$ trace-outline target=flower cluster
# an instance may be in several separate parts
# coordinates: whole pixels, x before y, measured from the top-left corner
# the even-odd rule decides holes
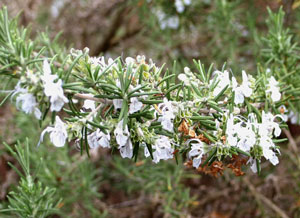
[[[90,149],[103,148],[113,148],[118,150],[123,158],[138,158],[139,147],[143,147],[145,158],[151,157],[156,164],[161,160],[171,159],[180,153],[186,153],[195,169],[215,159],[222,160],[237,154],[249,156],[248,163],[255,173],[263,157],[274,165],[278,164],[279,149],[274,143],[274,139],[280,135],[281,131],[280,125],[290,117],[294,120],[297,115],[290,111],[280,102],[284,93],[280,92],[281,86],[269,70],[265,71],[260,78],[255,78],[242,71],[242,82],[238,83],[236,77],[227,70],[210,72],[206,73],[201,62],[195,66],[200,70],[200,75],[185,67],[183,72],[178,74],[162,75],[162,68],[157,67],[151,60],[147,61],[144,56],[128,57],[123,61],[119,59],[106,61],[104,57],[88,57],[88,49],[83,50],[71,50],[71,54],[66,61],[74,65],[69,82],[64,82],[64,77],[52,71],[48,61],[44,60],[41,71],[26,73],[16,87],[14,93],[18,105],[25,113],[34,113],[39,120],[44,112],[39,109],[44,103],[50,112],[58,112],[63,108],[69,117],[65,117],[63,122],[57,115],[54,125],[48,127],[42,132],[39,144],[43,141],[44,135],[49,132],[51,142],[57,147],[62,147],[68,142],[74,141],[82,150],[84,145]],[[273,104],[277,107],[267,110],[264,104]],[[264,99],[259,104],[255,99]],[[69,93],[68,98],[64,97],[66,92]],[[69,103],[67,108],[64,103]]]
[[[60,111],[66,102],[68,104],[68,99],[64,95],[64,91],[62,87],[62,80],[56,75],[51,73],[51,69],[49,63],[44,59],[43,66],[43,71],[36,74],[34,74],[31,70],[27,70],[25,75],[20,78],[20,80],[14,88],[12,97],[16,96],[16,102],[17,108],[23,111],[28,114],[34,114],[37,119],[41,119],[42,114],[39,107],[44,98],[40,98],[40,101],[37,101],[37,96],[43,96],[50,99],[49,103],[51,104],[50,111]]]
[[[245,152],[252,152],[254,157],[253,158],[261,159],[259,158],[263,156],[268,160],[274,165],[277,165],[279,161],[277,155],[279,152],[272,140],[274,137],[278,137],[281,132],[279,125],[276,121],[276,118],[279,118],[282,122],[282,117],[279,115],[273,116],[270,112],[266,113],[263,110],[262,115],[261,122],[259,123],[256,115],[252,113],[249,114],[247,120],[243,117],[234,116],[232,115],[228,118],[226,131],[227,145],[237,147],[241,150]],[[252,171],[256,171],[256,169]]]

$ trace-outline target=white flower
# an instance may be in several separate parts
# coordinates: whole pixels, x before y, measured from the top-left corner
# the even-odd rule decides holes
[[[270,113],[271,112],[265,113],[263,110],[262,113],[262,122],[259,126],[259,133],[261,137],[266,136],[270,136],[273,132],[274,129],[274,134],[277,138],[281,133],[281,130],[279,124],[274,121],[276,117],[278,117],[283,120],[284,119],[280,116],[282,115],[275,115],[275,116]]]
[[[37,104],[35,97],[34,98],[33,94],[29,93],[27,89],[23,88],[21,88],[20,81],[14,88],[12,97],[16,96],[14,95],[18,95],[18,96],[16,100],[16,105],[19,110],[20,103],[22,105],[21,108],[21,110],[28,114],[34,113],[35,117],[38,119],[42,118],[41,117],[41,112],[38,107],[38,102]]]
[[[179,74],[178,77],[179,80],[184,82],[184,85],[189,86],[190,84],[189,77],[188,79],[187,75],[182,73],[183,74]]]
[[[115,110],[122,108],[123,100],[124,99],[113,99],[113,103]]]
[[[219,71],[215,71],[214,74],[214,75],[216,78],[216,83],[218,83],[213,92],[213,96],[217,96],[226,86],[230,84],[229,73],[226,69],[224,72]],[[213,80],[211,80],[210,83],[211,86],[213,81]]]
[[[230,116],[227,121],[226,128],[226,137],[228,145],[232,146],[236,146],[237,144],[238,139],[236,135],[237,133],[236,129],[236,125],[234,125],[234,118],[236,118],[232,115],[234,114],[230,114]]]
[[[131,114],[136,112],[140,110],[143,106],[142,102],[139,101],[137,97],[133,97],[129,100],[131,101],[129,109],[129,113]]]
[[[256,141],[256,135],[252,128],[252,123],[248,122],[246,123],[241,120],[238,116],[234,117],[231,113],[230,116],[227,121],[226,133],[226,137],[228,145],[231,146],[236,146],[243,151],[248,152],[255,145]],[[234,122],[235,119],[239,121],[235,125]]]
[[[242,76],[243,80],[242,85],[241,84],[243,94],[245,97],[249,97],[251,96],[253,92],[252,88],[250,88],[251,84],[251,83],[248,78],[248,76],[245,71],[242,71]]]
[[[56,75],[52,75],[51,69],[49,64],[47,60],[45,59],[43,63],[43,75],[41,77],[42,81],[46,83],[47,82],[54,82],[54,80],[55,80],[59,77]]]
[[[91,57],[89,58],[89,62],[93,65],[98,66],[99,64],[102,68],[105,67],[106,67],[105,58],[104,56],[99,56],[101,57]]]
[[[38,83],[39,79],[39,77],[34,73],[32,72],[34,71],[28,70],[26,72],[26,77],[29,78],[29,79],[32,83],[36,85]]]
[[[104,148],[109,148],[110,146],[110,135],[100,131],[98,128],[96,131],[88,135],[87,138],[89,146],[93,149],[98,147],[99,146],[103,147]]]
[[[130,136],[130,134],[128,130],[128,128],[127,124],[123,130],[123,120],[121,120],[117,125],[117,126],[114,131],[114,134],[116,138],[117,144],[119,145],[118,149],[119,147],[121,155],[124,158],[131,158],[133,154],[133,148],[132,143],[129,136]]]
[[[175,6],[178,13],[182,13],[184,11],[185,7],[183,2],[181,1],[183,0],[175,0]]]
[[[95,101],[91,100],[88,100],[88,99],[84,101],[83,108],[88,109],[92,109],[90,110],[94,111],[96,107],[95,106]]]
[[[257,129],[259,144],[262,149],[263,152],[263,156],[268,160],[274,165],[278,165],[279,161],[275,151],[276,151],[280,152],[276,149],[275,145],[272,140],[273,134],[273,130],[276,137],[280,135],[281,131],[279,124],[274,121],[276,117],[280,117],[281,119],[283,118],[279,115],[273,116],[270,112],[266,113],[262,110],[262,123],[255,123],[253,124]]]
[[[204,153],[204,147],[203,142],[198,139],[190,139],[192,140],[188,140],[187,143],[188,145],[191,142],[195,141],[197,143],[193,143],[188,155],[190,159],[193,158],[193,167],[198,168],[200,166],[202,157],[203,157]]]
[[[137,55],[136,60],[137,63],[140,64],[146,64],[146,57],[143,55]]]
[[[190,5],[191,4],[191,0],[183,0],[185,5]]]
[[[175,6],[178,13],[182,13],[185,9],[185,5],[189,5],[191,4],[191,0],[175,0]]]
[[[135,59],[131,57],[127,57],[125,60],[125,62],[127,66],[132,65],[135,63]]]
[[[185,86],[190,86],[192,84],[197,87],[200,83],[201,84],[203,83],[197,79],[190,69],[191,68],[185,67],[184,69],[184,73],[182,73],[178,75],[178,79],[181,81],[183,81]]]
[[[114,134],[116,138],[116,140],[119,146],[125,146],[126,143],[130,135],[130,133],[129,133],[127,125],[126,125],[124,129],[123,128],[123,120],[121,120],[117,125],[117,126],[114,131]]]
[[[237,86],[239,85],[238,84],[235,77],[232,77],[232,88],[235,94],[234,97],[235,97],[234,99],[234,103],[237,104],[242,104],[244,101],[244,96],[242,90],[242,88]]]
[[[241,112],[240,108],[236,107],[234,107],[233,110],[233,114],[235,114],[236,115],[241,113]]]
[[[44,74],[41,78],[43,82],[44,86],[44,92],[46,96],[50,98],[51,107],[50,108],[51,111],[60,111],[64,104],[68,103],[68,99],[64,96],[64,93],[62,87],[62,81],[60,78],[57,82],[53,82],[59,77],[56,75],[52,75],[51,72],[50,66],[47,61],[48,60],[44,60],[43,70]]]
[[[233,91],[235,92],[235,96],[234,103],[237,104],[242,104],[244,101],[244,97],[249,97],[251,96],[253,91],[250,87],[251,83],[249,82],[248,77],[245,71],[242,71],[242,75],[243,81],[241,86],[238,86],[237,82],[234,76],[232,79],[232,83]]]
[[[161,111],[163,116],[159,117],[158,122],[161,122],[163,129],[168,130],[166,131],[174,132],[173,127],[173,120],[175,117],[174,112],[172,107],[172,103],[170,102],[165,98],[164,101],[164,103],[159,104],[158,107],[160,108],[162,107]]]
[[[176,16],[171,16],[173,17],[169,17],[166,21],[168,27],[172,29],[177,29],[179,26],[179,18]]]
[[[260,144],[263,150],[263,156],[268,160],[274,165],[277,165],[279,162],[278,158],[273,150],[274,148],[275,150],[275,144],[273,143],[271,138],[265,136],[260,138]]]
[[[153,155],[153,162],[157,163],[161,160],[165,160],[173,158],[174,147],[173,149],[169,138],[165,136],[160,136],[157,140],[156,138],[154,145],[152,146],[152,150],[154,150]],[[145,147],[145,155],[147,158],[150,154],[148,150],[149,149]]]
[[[251,125],[247,125],[246,127],[242,127],[242,125],[240,125],[240,129],[238,131],[239,137],[240,139],[237,145],[237,147],[243,151],[248,152],[249,152],[251,148],[255,145],[256,141],[256,135],[254,131],[252,130]]]
[[[121,147],[119,147],[121,156],[123,157],[121,158],[132,158],[133,154],[133,148],[132,143],[130,139],[128,139],[125,145]]]
[[[267,88],[266,93],[271,93],[271,99],[274,101],[272,102],[276,102],[280,100],[281,96],[279,84],[272,75],[269,80],[269,84],[267,85],[268,89]]]
[[[50,133],[50,139],[54,146],[59,147],[63,147],[65,143],[68,136],[66,128],[66,124],[63,122],[61,120],[58,116],[56,116],[55,123],[54,127],[47,127],[41,134],[41,136],[38,145],[38,147],[43,140],[43,138],[45,133]]]
[[[28,114],[34,113],[34,114],[37,119],[41,119],[41,112],[37,106],[38,106],[38,102],[37,104],[35,97],[34,98],[33,94],[26,92],[28,91],[24,89],[25,91],[18,95],[18,96],[16,99],[16,103],[18,110],[21,103],[21,110]]]

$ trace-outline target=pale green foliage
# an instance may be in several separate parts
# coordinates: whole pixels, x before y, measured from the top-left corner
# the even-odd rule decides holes
[[[46,217],[50,214],[57,212],[57,206],[59,202],[55,197],[56,189],[47,187],[43,185],[41,181],[35,181],[36,178],[31,174],[30,161],[30,154],[28,140],[24,147],[19,143],[15,146],[16,152],[10,146],[6,145],[6,147],[21,166],[23,173],[20,172],[17,168],[13,167],[18,173],[20,177],[20,181],[18,186],[16,190],[10,192],[8,196],[9,204],[8,209],[2,210],[1,212],[6,212],[17,215],[19,217],[29,218],[42,217],[40,218]]]
[[[274,73],[276,77],[279,81],[284,82],[289,84],[289,88],[286,89],[286,93],[290,94],[294,97],[286,99],[293,110],[294,111],[300,111],[300,105],[298,100],[300,92],[299,88],[300,78],[300,69],[299,65],[300,55],[300,49],[297,42],[295,42],[295,36],[291,33],[290,29],[284,27],[284,12],[281,7],[278,13],[273,13],[269,8],[268,10],[269,16],[267,20],[267,25],[269,31],[267,36],[262,39],[265,44],[265,48],[262,51],[262,55],[265,60],[265,67],[269,67]]]

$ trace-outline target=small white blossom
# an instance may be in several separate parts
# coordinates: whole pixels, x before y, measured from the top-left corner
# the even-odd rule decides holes
[[[253,124],[250,120],[247,122],[242,121],[238,116],[233,116],[233,114],[230,114],[230,116],[227,121],[226,132],[226,136],[227,144],[230,146],[235,146],[242,150],[242,151],[249,152],[256,142],[256,135],[254,131],[253,130]]]
[[[161,136],[157,139],[156,139],[154,144],[152,147],[153,153],[153,162],[157,163],[161,160],[165,160],[173,158],[174,147],[173,149],[169,138],[165,136]],[[146,157],[150,156],[150,153],[147,147],[146,146],[144,151]]]
[[[243,135],[248,135],[247,140],[248,144],[241,146],[240,148],[245,151],[249,151],[251,147],[257,143],[261,148],[263,152],[263,156],[268,160],[274,165],[278,165],[279,161],[275,151],[279,152],[272,140],[273,133],[276,137],[280,135],[281,131],[279,124],[275,122],[276,116],[282,119],[280,115],[273,116],[270,112],[266,113],[262,110],[262,122],[258,123],[255,114],[249,114],[248,121],[246,125],[248,127],[248,132]],[[255,172],[254,166],[257,163],[252,160],[247,162],[251,163],[251,169]],[[239,134],[243,134],[245,128],[240,127]],[[257,134],[252,134],[253,128]]]
[[[106,67],[105,58],[104,56],[99,56],[101,57],[89,57],[89,62],[93,65],[98,66],[99,64],[102,68],[105,67]]]
[[[234,118],[233,114],[230,114],[230,115],[227,121],[226,128],[226,138],[228,145],[232,146],[236,146],[238,141],[238,137],[236,136],[237,132],[237,128],[235,127],[238,126],[234,124]]]
[[[119,147],[121,156],[123,157],[121,158],[132,158],[133,154],[133,147],[132,143],[130,139],[128,139],[125,145],[121,147]]]
[[[115,110],[122,108],[123,100],[124,99],[113,99],[113,103]]]
[[[44,60],[43,65],[43,75],[41,77],[42,81],[46,83],[47,82],[55,82],[53,81],[59,78],[57,77],[59,76],[55,75],[52,74],[50,66],[47,60]]]
[[[123,128],[123,120],[121,120],[117,125],[117,126],[114,131],[114,134],[116,138],[116,140],[119,146],[121,146],[121,147],[125,145],[130,135],[130,133],[129,133],[127,125],[126,125],[124,129]]]
[[[29,78],[29,79],[32,83],[36,85],[38,83],[39,79],[39,77],[34,73],[32,72],[34,71],[28,70],[26,72],[26,77]]]
[[[110,135],[108,134],[106,134],[98,129],[96,131],[92,133],[87,136],[88,143],[91,149],[92,149],[96,148],[100,146],[104,148],[109,148],[110,146]]]
[[[182,13],[184,11],[185,7],[185,6],[182,0],[175,0],[175,6],[178,13]]]
[[[13,91],[13,93],[12,97],[16,96],[14,95],[18,95],[18,96],[16,100],[16,105],[18,109],[20,109],[19,107],[21,103],[21,110],[28,114],[34,113],[35,117],[38,119],[42,118],[41,117],[41,112],[38,107],[38,102],[37,104],[35,97],[34,98],[33,94],[29,93],[27,89],[23,88],[21,88],[20,82],[18,82]]]
[[[42,80],[44,85],[44,92],[46,96],[50,98],[51,107],[50,108],[51,111],[60,111],[64,104],[68,103],[68,99],[64,96],[64,93],[62,87],[62,81],[60,78],[59,80],[57,75],[52,75],[50,66],[47,61],[48,60],[44,60],[43,70],[44,74],[41,77]],[[59,81],[55,82],[54,81],[58,79],[58,80]]]
[[[230,84],[229,73],[226,69],[224,72],[218,71],[216,71],[213,73],[216,78],[216,82],[218,83],[214,90],[213,91],[213,96],[217,96],[226,86]],[[211,86],[213,81],[213,80],[211,80],[210,83]]]
[[[95,106],[95,101],[91,100],[88,100],[88,99],[84,101],[83,108],[92,110],[93,111],[94,111],[96,107]]]
[[[67,125],[63,122],[61,120],[58,116],[56,116],[55,123],[54,127],[47,127],[41,134],[41,136],[38,145],[38,147],[43,140],[45,132],[46,133],[50,133],[50,139],[54,146],[59,147],[63,147],[65,143],[68,136],[66,126]]]
[[[265,136],[269,136],[272,135],[274,129],[274,134],[277,138],[281,133],[281,130],[279,124],[274,121],[276,117],[278,117],[283,120],[283,118],[279,115],[273,116],[270,112],[266,113],[263,110],[262,115],[262,122],[259,126],[259,133],[261,136],[261,137]]]
[[[247,126],[243,128],[242,125],[240,125],[239,136],[240,139],[237,145],[237,147],[243,151],[248,152],[249,152],[251,148],[255,145],[256,141],[256,135],[254,131],[252,130],[251,125],[247,125]]]
[[[186,4],[187,5],[190,5],[191,4],[191,0],[175,0],[175,6],[178,13],[182,13],[185,9]]]
[[[236,107],[234,107],[233,110],[233,114],[235,114],[236,115],[241,113],[241,112],[240,108]]]
[[[245,71],[242,71],[242,75],[243,81],[241,86],[238,86],[237,82],[234,76],[232,79],[232,83],[233,91],[235,92],[235,96],[234,103],[236,104],[240,104],[244,103],[244,99],[245,97],[249,97],[251,96],[253,91],[250,87],[251,83],[249,82],[248,77]]]
[[[263,156],[268,160],[274,165],[276,165],[279,163],[278,156],[277,158],[275,151],[274,153],[275,145],[270,137],[267,137],[265,136],[260,138],[260,145],[262,146],[263,152]]]
[[[159,104],[158,107],[161,108],[162,106],[161,113],[162,111],[162,116],[158,118],[158,122],[161,122],[163,129],[168,130],[166,131],[174,132],[173,127],[173,120],[175,117],[174,112],[172,107],[172,103],[170,102],[165,98],[164,101],[164,103]]]
[[[25,112],[26,114],[30,114],[34,113],[34,114],[37,119],[41,119],[41,112],[38,107],[38,103],[37,103],[35,98],[32,93],[28,93],[26,89],[23,89],[16,99],[16,105],[19,110],[19,106],[21,103],[21,110]]]
[[[183,81],[185,86],[190,86],[192,84],[196,87],[200,84],[202,84],[202,82],[197,78],[196,77],[188,67],[185,67],[184,69],[184,73],[182,73],[178,75],[178,79],[181,81]]]
[[[177,29],[179,26],[179,18],[176,16],[171,16],[173,17],[169,17],[166,22],[168,27],[171,29]]]
[[[133,148],[132,143],[130,138],[130,134],[128,130],[128,128],[127,124],[123,130],[123,120],[121,120],[117,125],[117,126],[114,131],[114,134],[116,138],[117,144],[119,145],[118,149],[119,147],[121,155],[124,158],[131,158],[133,154]]]
[[[252,88],[250,88],[251,84],[251,82],[249,80],[248,76],[245,71],[242,71],[242,75],[243,81],[241,86],[243,90],[243,94],[245,97],[249,97],[251,96],[253,92]]]
[[[189,86],[190,84],[189,77],[188,79],[187,75],[182,73],[183,74],[179,74],[178,77],[179,80],[184,82],[184,85]]]
[[[143,106],[142,102],[139,101],[137,97],[133,97],[129,100],[131,101],[129,108],[129,113],[132,114],[140,110]]]
[[[188,145],[191,142],[195,141],[197,143],[193,143],[191,149],[188,154],[189,158],[192,159],[193,157],[193,167],[198,168],[200,166],[202,158],[204,154],[204,146],[203,142],[198,139],[192,139],[187,141]]]
[[[131,57],[127,57],[125,60],[125,62],[127,66],[132,65],[135,63],[135,59]]]
[[[281,98],[281,96],[279,84],[275,79],[272,75],[268,81],[269,81],[269,82],[267,86],[266,94],[267,93],[271,93],[271,100],[272,98],[273,102],[275,102],[279,101]]]

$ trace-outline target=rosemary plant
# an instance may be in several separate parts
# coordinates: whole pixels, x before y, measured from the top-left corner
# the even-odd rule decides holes
[[[279,164],[280,147],[276,144],[286,139],[277,139],[281,133],[281,129],[287,127],[285,123],[289,117],[294,120],[300,93],[295,80],[289,77],[297,71],[293,67],[298,55],[293,55],[297,50],[296,45],[292,43],[290,33],[282,27],[283,13],[281,9],[278,14],[270,12],[270,18],[268,22],[270,33],[266,40],[269,47],[265,53],[270,59],[265,66],[259,65],[255,74],[251,75],[242,70],[242,82],[238,82],[234,73],[224,67],[220,70],[215,70],[212,64],[208,69],[199,61],[194,60],[194,72],[191,67],[185,67],[183,72],[176,70],[176,66],[171,70],[155,65],[151,59],[147,60],[144,56],[110,59],[106,60],[102,57],[90,57],[88,48],[81,50],[72,49],[68,52],[54,46],[47,34],[41,33],[36,39],[30,39],[28,28],[18,28],[17,19],[10,20],[4,7],[0,14],[0,74],[11,82],[17,81],[15,88],[9,91],[4,101],[10,98],[15,99],[17,108],[28,114],[32,114],[42,123],[49,113],[52,118],[52,124],[42,131],[39,146],[43,141],[45,134],[49,133],[51,142],[57,147],[63,147],[67,142],[79,148],[82,153],[98,147],[109,148],[119,152],[123,158],[131,158],[136,161],[140,157],[139,153],[144,153],[145,158],[151,158],[155,163],[168,159],[177,159],[178,155],[185,155],[191,165],[197,168],[214,165],[216,161],[227,161],[236,156],[246,159],[253,172],[260,172],[260,164],[263,158],[275,165]]]

